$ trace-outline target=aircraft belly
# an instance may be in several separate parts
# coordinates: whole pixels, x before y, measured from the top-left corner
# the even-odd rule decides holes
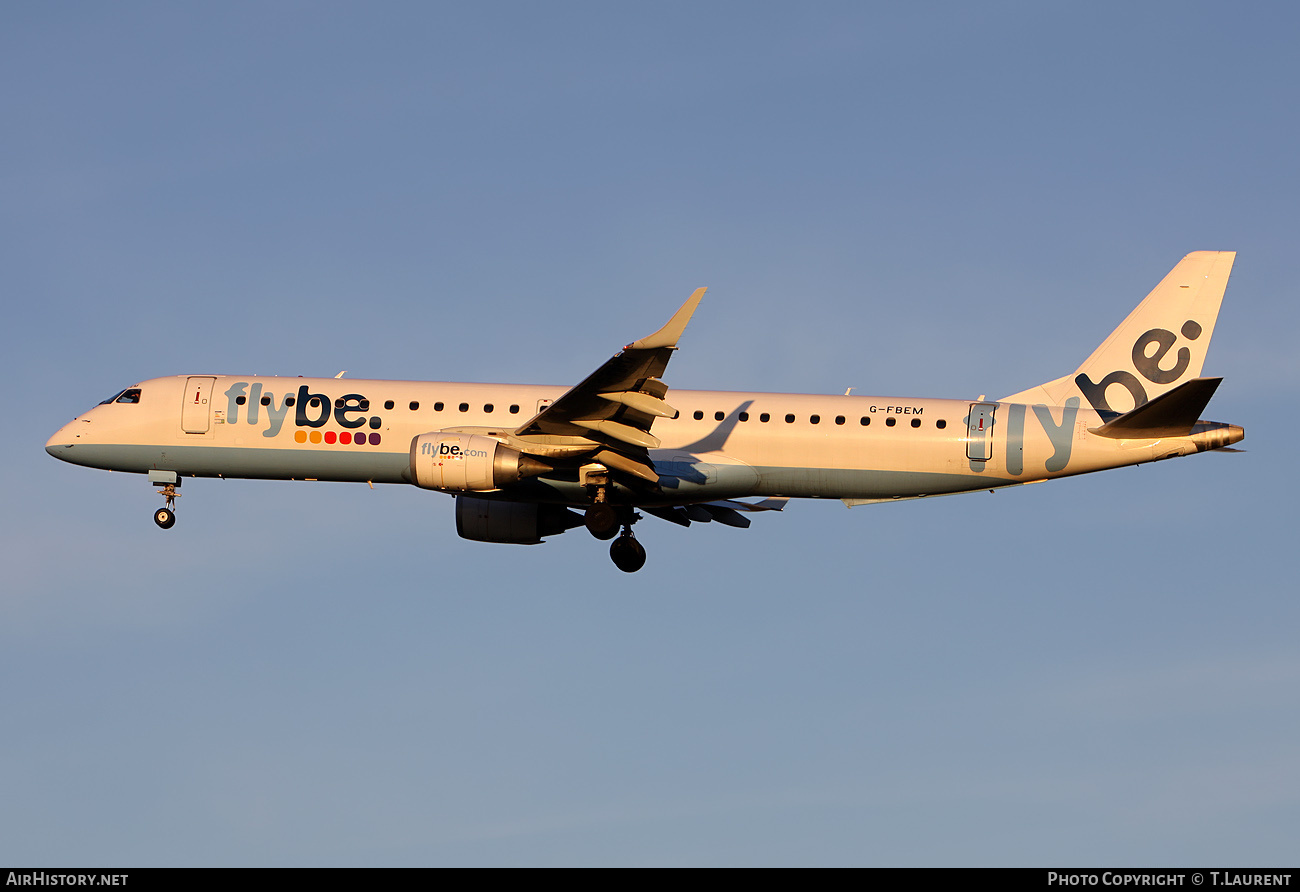
[[[1025,482],[1002,476],[895,470],[820,469],[770,466],[752,468],[757,478],[720,479],[710,483],[681,480],[676,487],[663,487],[661,498],[617,488],[621,500],[650,505],[667,505],[758,496],[766,497],[884,499],[978,491]],[[482,497],[541,501],[577,505],[586,504],[590,496],[576,483],[535,478]]]
[[[70,448],[60,447],[56,457],[68,462],[102,469],[139,473],[155,469],[174,470],[185,476],[267,479],[310,479],[340,481],[403,483],[409,474],[409,453],[329,451],[325,450],[182,445],[134,445],[78,444]]]
[[[1000,476],[897,470],[872,470],[786,467],[763,467],[755,469],[759,472],[760,483],[756,494],[767,496],[838,498],[889,498],[963,492],[997,487],[1020,482]]]

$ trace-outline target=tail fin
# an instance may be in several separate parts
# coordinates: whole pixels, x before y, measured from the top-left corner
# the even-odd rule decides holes
[[[1002,399],[1007,402],[1038,403],[1062,406],[1069,397],[1079,398],[1098,412],[1126,413],[1200,375],[1236,253],[1199,251],[1187,255],[1074,373]]]

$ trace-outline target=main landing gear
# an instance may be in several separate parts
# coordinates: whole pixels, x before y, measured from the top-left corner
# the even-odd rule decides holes
[[[593,537],[600,540],[609,540],[618,534],[621,525],[617,510],[610,504],[602,501],[594,504],[586,510],[584,519],[585,525]]]
[[[176,492],[175,484],[168,484],[158,491],[166,500],[166,506],[154,512],[154,521],[161,529],[169,529],[177,522],[174,510],[175,500],[180,494]]]
[[[644,566],[647,556],[644,548],[633,535],[629,526],[612,544],[610,548],[610,556],[615,565],[621,570],[628,573],[636,572]]]
[[[610,548],[610,556],[615,565],[621,570],[628,573],[636,572],[644,566],[647,556],[644,548],[636,539],[630,528],[640,518],[630,507],[613,505],[608,502],[606,486],[595,487],[593,502],[586,510],[584,522],[591,535],[600,540],[614,539]]]

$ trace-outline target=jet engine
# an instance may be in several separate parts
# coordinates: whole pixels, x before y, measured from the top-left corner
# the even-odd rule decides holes
[[[493,437],[437,431],[416,436],[412,441],[410,452],[411,480],[421,488],[455,492],[494,490],[523,479],[553,470],[549,465],[502,444]]]
[[[463,538],[476,541],[515,544],[539,544],[544,536],[556,535],[584,523],[582,516],[562,506],[477,498],[472,496],[456,495],[456,532]]]

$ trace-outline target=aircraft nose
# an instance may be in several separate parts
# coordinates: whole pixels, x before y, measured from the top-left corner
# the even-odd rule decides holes
[[[76,440],[76,436],[72,428],[77,422],[75,421],[65,425],[55,432],[47,441],[45,448],[48,453],[57,458],[64,459]]]

